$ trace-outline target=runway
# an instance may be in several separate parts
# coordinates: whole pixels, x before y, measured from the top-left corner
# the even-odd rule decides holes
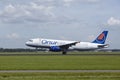
[[[37,53],[33,54],[13,54],[15,53],[11,54],[12,53],[8,54],[10,53],[5,54],[7,53],[3,54],[0,54],[0,56],[120,56],[120,54],[119,53],[113,54],[65,54],[67,55],[59,54],[41,54]]]
[[[120,70],[0,70],[0,73],[30,73],[43,72],[53,72],[51,73],[58,72],[79,72],[77,73],[82,72],[93,72],[91,73],[98,72],[120,72]]]

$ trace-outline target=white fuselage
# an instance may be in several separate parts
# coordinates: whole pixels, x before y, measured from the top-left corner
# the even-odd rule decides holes
[[[29,46],[39,48],[50,48],[52,46],[57,46],[64,45],[76,42],[77,41],[71,41],[63,40],[59,40],[47,39],[35,38],[37,39],[32,39],[26,42],[26,45]],[[68,49],[75,50],[88,50],[91,49],[89,50],[94,49],[98,49],[99,47],[97,46],[101,46],[105,44],[92,43],[88,42],[80,42],[76,43],[76,44],[69,47]]]
[[[89,42],[79,42],[81,43],[78,43],[74,46],[70,47],[70,48],[78,50],[83,50],[96,49],[99,47],[97,46],[102,44],[91,43]]]
[[[42,47],[49,48],[51,46],[57,46],[67,44],[68,44],[76,41],[71,41],[57,40],[49,39],[45,39],[35,38],[37,39],[32,39],[26,42],[26,45],[30,46],[33,47],[31,46],[36,47]]]

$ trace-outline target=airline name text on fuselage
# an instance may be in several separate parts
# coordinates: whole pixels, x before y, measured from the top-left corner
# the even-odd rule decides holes
[[[57,41],[53,41],[47,40],[41,40],[42,45],[43,44],[47,44],[56,45],[57,43]]]

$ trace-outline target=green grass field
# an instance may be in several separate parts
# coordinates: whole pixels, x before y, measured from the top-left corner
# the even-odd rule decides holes
[[[120,70],[120,56],[72,56],[66,55],[62,56],[64,55],[54,56],[50,56],[46,55],[48,56],[0,56],[0,70]]]
[[[48,55],[42,55],[40,56],[0,56],[0,70],[120,70],[120,56],[105,56],[101,55],[97,56],[81,56],[75,55],[71,56],[69,55],[56,55],[52,56]],[[0,80],[120,80],[120,72],[68,72],[35,72],[31,73],[25,72],[10,72],[12,73],[6,72],[1,72],[0,75]],[[77,52],[77,54],[102,54],[106,54],[106,53],[98,52],[85,52],[81,53]],[[13,52],[15,53],[0,53],[1,54],[36,54],[35,52],[25,53],[21,52],[23,53],[16,52],[18,53]],[[58,53],[49,53],[51,54],[60,54]],[[108,54],[116,54],[117,53],[107,53]],[[39,54],[43,54],[43,52],[41,53],[36,53]],[[68,54],[76,54],[71,52],[71,53]],[[49,54],[48,53],[44,53],[47,54]]]

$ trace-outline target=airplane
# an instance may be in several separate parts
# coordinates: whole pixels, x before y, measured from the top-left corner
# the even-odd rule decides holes
[[[87,42],[75,41],[61,40],[48,39],[38,38],[31,39],[25,43],[27,46],[31,47],[35,47],[36,49],[39,48],[46,48],[50,50],[48,51],[59,52],[60,52],[61,50],[62,54],[66,54],[68,50],[80,50],[78,51],[85,50],[93,50],[105,48],[109,47],[107,43],[106,45],[105,42],[107,37],[108,31],[103,31],[95,40],[91,42]]]

